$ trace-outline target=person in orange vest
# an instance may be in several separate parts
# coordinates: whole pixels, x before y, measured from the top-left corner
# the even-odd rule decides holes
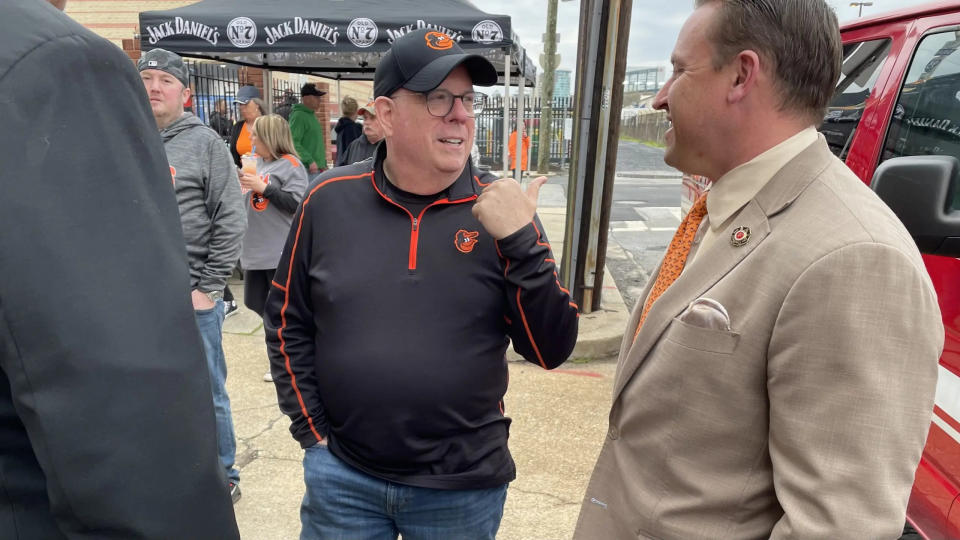
[[[525,126],[524,126],[521,143],[522,147],[522,152],[520,164],[521,172],[528,170],[528,158],[530,142],[530,139]],[[509,161],[511,165],[512,175],[515,178],[517,165],[516,156],[516,139],[517,133],[515,129],[509,136],[508,151]]]

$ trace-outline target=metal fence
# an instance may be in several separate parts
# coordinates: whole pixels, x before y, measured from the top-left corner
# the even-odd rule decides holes
[[[476,118],[477,132],[476,141],[480,154],[481,165],[499,170],[502,166],[504,138],[516,129],[517,96],[510,96],[510,125],[504,134],[503,121],[504,98],[500,96],[487,97],[483,110]],[[549,160],[552,168],[562,168],[569,163],[571,146],[573,114],[573,98],[554,98],[552,111],[553,127],[549,151]],[[524,120],[530,140],[530,169],[535,170],[539,159],[540,145],[540,123],[542,112],[542,99],[538,97],[524,96]]]
[[[670,126],[670,122],[667,119],[666,111],[658,110],[640,110],[634,115],[621,117],[620,138],[627,137],[642,141],[655,142],[659,144],[665,144],[664,137],[665,133]]]
[[[249,83],[247,67],[185,59],[191,74],[191,87],[193,91],[192,110],[204,123],[208,124],[221,99],[226,106],[225,115],[229,126],[238,119],[233,99],[241,85]],[[504,134],[503,119],[504,98],[500,96],[488,97],[483,110],[476,120],[477,128],[476,142],[481,156],[481,165],[499,170],[502,166],[503,141],[515,128],[518,97],[512,95],[510,99],[510,125]],[[549,151],[550,168],[563,168],[569,164],[573,131],[574,102],[572,97],[553,98],[553,128]],[[542,113],[542,98],[526,95],[524,99],[524,119],[531,142],[529,163],[531,169],[536,169],[540,150],[540,125]],[[292,104],[298,102],[299,86],[290,81],[274,78],[272,96],[273,111],[286,117]]]
[[[233,104],[233,99],[240,87],[250,83],[247,67],[184,59],[190,70],[191,86],[193,90],[192,111],[206,124],[211,125],[211,118],[221,100],[225,103],[225,117],[229,126],[239,119],[238,112]],[[288,117],[291,104],[298,102],[299,88],[295,83],[281,79],[274,79],[272,97],[273,110]],[[218,126],[212,126],[216,130]]]
[[[286,80],[274,78],[272,94],[273,111],[287,119],[288,118],[293,104],[299,103],[299,96],[300,88],[296,83]]]
[[[211,114],[216,110],[218,101],[225,100],[227,120],[231,123],[236,120],[236,111],[232,104],[238,88],[247,82],[246,75],[246,69],[236,65],[194,61],[184,59],[190,70],[191,82],[191,87],[193,91],[192,110],[204,123],[209,124]]]

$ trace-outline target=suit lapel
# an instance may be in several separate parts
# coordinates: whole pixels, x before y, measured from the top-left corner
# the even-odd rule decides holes
[[[731,231],[721,232],[715,242],[704,251],[697,253],[696,257],[680,276],[654,303],[636,340],[625,348],[627,356],[621,356],[624,360],[614,387],[614,401],[618,397],[626,383],[642,364],[650,350],[658,341],[670,322],[684,310],[691,301],[701,296],[735,267],[760,244],[769,233],[767,218],[755,201],[750,201],[732,221]],[[733,227],[749,227],[751,233],[749,242],[741,247],[733,247],[728,240]],[[637,325],[634,321],[630,331],[631,337]],[[633,319],[639,318],[636,313]]]
[[[623,359],[625,359],[629,350],[634,342],[634,335],[636,331],[645,301],[650,292],[662,266],[662,261],[649,276],[641,294],[638,297],[630,318],[625,329],[618,357],[618,362],[614,380],[619,382],[621,373],[626,365]],[[616,396],[617,387],[615,386],[614,399]]]
[[[721,231],[712,245],[697,254],[693,262],[653,305],[636,340],[632,340],[642,306],[657,274],[652,274],[628,324],[621,347],[613,395],[614,403],[633,375],[642,365],[650,351],[659,340],[671,321],[683,311],[691,301],[701,296],[747,257],[770,233],[769,217],[778,213],[790,205],[834,159],[821,135],[817,141],[804,150],[780,170],[749,203],[732,218],[726,230]],[[734,247],[730,241],[731,234],[737,227],[749,227],[751,240],[743,247]]]

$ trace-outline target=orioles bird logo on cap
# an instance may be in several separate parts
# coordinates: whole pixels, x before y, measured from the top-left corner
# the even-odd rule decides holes
[[[478,241],[479,232],[475,231],[468,231],[460,228],[455,235],[455,245],[458,250],[463,253],[471,253]]]
[[[425,38],[427,46],[436,50],[447,50],[453,48],[453,41],[451,37],[441,32],[432,31],[425,34]]]

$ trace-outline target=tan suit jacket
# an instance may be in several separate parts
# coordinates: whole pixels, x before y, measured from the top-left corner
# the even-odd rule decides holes
[[[917,249],[897,217],[819,139],[793,159],[738,213],[718,240],[704,249],[671,287],[655,302],[635,343],[631,339],[639,317],[639,302],[621,347],[608,432],[582,506],[575,537],[584,540],[614,539],[897,538],[903,526],[907,500],[930,423],[943,331],[936,296]],[[729,316],[730,330],[704,327],[684,311],[698,297],[719,301]],[[730,235],[739,227],[749,228],[749,237],[742,247],[734,246]]]

